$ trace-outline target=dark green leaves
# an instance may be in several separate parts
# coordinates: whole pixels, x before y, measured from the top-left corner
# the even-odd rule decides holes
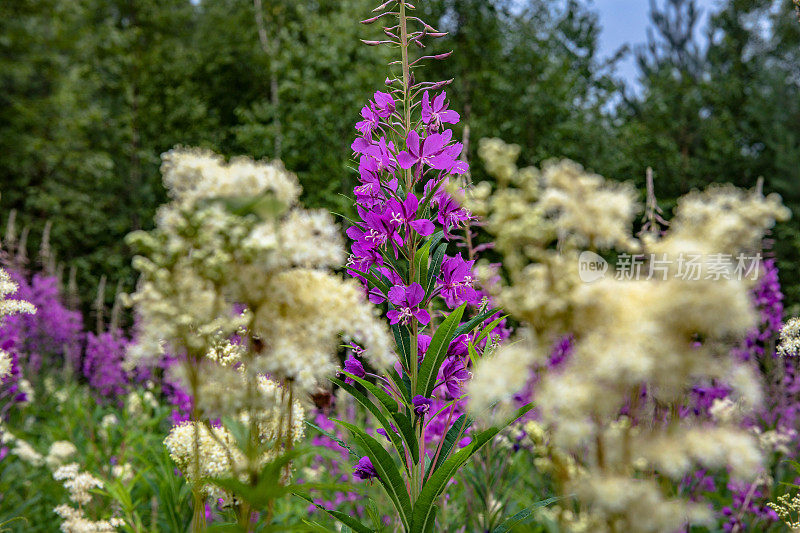
[[[431,342],[419,371],[416,394],[420,394],[427,398],[432,394],[438,374],[438,372],[446,356],[449,345],[455,336],[460,322],[466,307],[466,302],[451,313],[439,326],[433,336]]]
[[[451,426],[445,436],[439,456],[435,463],[431,463],[426,471],[425,478],[427,479],[432,471],[435,471],[450,455],[457,440],[471,426],[472,420],[466,414],[462,414]]]
[[[493,438],[505,427],[531,409],[530,404],[518,410],[512,418],[505,424],[472,435],[472,443],[457,452],[444,462],[431,476],[425,484],[413,508],[411,533],[427,533],[432,530],[435,519],[436,508],[435,503],[446,487],[449,481],[474,453]]]
[[[440,272],[445,253],[447,247],[447,243],[442,243],[436,249],[431,261],[427,276],[427,281],[424,288],[427,296],[431,295],[435,287],[435,283],[437,278],[437,274]]]
[[[532,506],[521,511],[508,518],[493,530],[492,533],[508,533],[512,531],[514,527],[528,520],[533,515],[536,510],[549,505],[561,499],[557,497],[552,497],[547,499],[537,502]]]
[[[411,503],[406,485],[393,459],[378,441],[356,426],[340,420],[333,420],[348,429],[370,460],[378,475],[379,481],[383,485],[401,520],[407,532],[410,528]]]

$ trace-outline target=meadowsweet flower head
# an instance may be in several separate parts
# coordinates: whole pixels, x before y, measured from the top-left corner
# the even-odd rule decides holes
[[[208,353],[209,348],[242,331],[259,339],[259,349],[250,353],[249,369],[254,372],[268,373],[277,380],[288,379],[307,391],[336,371],[334,355],[340,336],[361,341],[365,348],[365,357],[378,368],[388,364],[388,332],[374,317],[374,312],[353,282],[344,282],[329,272],[329,268],[344,261],[345,251],[338,231],[330,216],[320,211],[306,211],[296,204],[300,192],[296,177],[277,163],[256,162],[241,157],[226,163],[221,157],[205,151],[177,149],[165,154],[162,170],[172,201],[158,210],[156,231],[132,233],[128,241],[143,253],[133,261],[143,278],[131,300],[139,316],[137,343],[128,348],[128,369],[141,357],[163,357],[163,353],[189,353],[190,359],[208,355],[224,364],[237,354]]]
[[[12,357],[9,353],[4,350],[0,350],[0,383],[3,379],[11,374]]]
[[[794,357],[800,355],[800,318],[790,318],[782,328],[780,332],[780,342],[778,346],[778,354],[785,357]]]
[[[728,469],[733,478],[752,480],[762,468],[763,456],[755,436],[722,420],[680,418],[680,406],[693,387],[705,383],[724,383],[730,400],[743,412],[749,412],[763,400],[757,372],[747,361],[729,355],[758,324],[749,281],[729,276],[713,276],[712,254],[736,254],[754,250],[774,221],[787,215],[778,198],[726,187],[713,187],[703,193],[693,193],[680,201],[669,230],[636,238],[631,233],[637,198],[632,187],[611,183],[569,162],[549,163],[541,170],[516,168],[517,149],[491,140],[480,145],[488,167],[498,174],[499,189],[494,196],[474,195],[467,204],[474,211],[488,214],[488,229],[497,236],[497,248],[506,255],[505,268],[508,282],[492,285],[492,296],[527,327],[517,341],[478,363],[468,390],[473,411],[483,413],[496,401],[509,402],[533,370],[538,378],[532,396],[554,450],[575,456],[580,468],[561,472],[565,494],[574,492],[587,511],[601,521],[596,531],[624,530],[627,523],[645,531],[669,531],[710,518],[704,509],[663,494],[657,477],[680,480],[695,468]],[[652,252],[669,264],[663,276],[627,276],[615,269],[589,282],[579,274],[580,255],[583,251]],[[691,253],[703,253],[697,277],[679,276],[680,256]],[[569,356],[552,366],[548,346],[569,335]],[[652,415],[653,424],[636,423]],[[719,404],[714,413],[724,417]],[[674,406],[660,414],[661,406]]]
[[[77,449],[73,443],[69,441],[56,441],[51,446],[45,459],[45,464],[53,470],[60,466],[77,453]]]

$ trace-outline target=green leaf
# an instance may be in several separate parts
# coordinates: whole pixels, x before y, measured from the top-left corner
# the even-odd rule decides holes
[[[409,370],[411,367],[411,336],[407,327],[400,324],[396,324],[391,326],[392,331],[394,335],[397,350],[404,368]]]
[[[346,270],[353,272],[362,276],[370,283],[376,288],[381,291],[384,295],[388,295],[389,286],[386,282],[381,279],[375,274],[371,272],[367,272],[361,271],[357,269],[346,267]]]
[[[375,531],[362,524],[355,518],[347,514],[334,510],[330,510],[314,502],[313,499],[303,495],[297,495],[312,504],[332,517],[338,520],[350,528],[357,533],[375,533]],[[315,523],[312,523],[323,529],[318,529],[318,531],[331,531]]]
[[[427,398],[432,394],[438,374],[438,372],[446,356],[449,345],[453,338],[465,310],[467,304],[464,303],[450,314],[438,327],[434,334],[419,371],[416,394],[420,394]]]
[[[499,307],[494,309],[488,310],[481,313],[472,318],[460,326],[459,326],[454,335],[454,337],[467,333],[474,329],[477,325],[484,321],[487,318],[493,315],[499,311]]]
[[[321,428],[310,421],[306,420],[305,424],[315,429],[329,438],[333,440],[349,452],[350,456],[356,459],[360,459],[360,456],[354,451],[342,440],[337,437],[333,434]]]
[[[414,259],[414,268],[415,276],[412,281],[418,283],[423,279],[427,284],[427,278],[428,264],[430,252],[431,241],[430,240],[417,250]]]
[[[456,440],[472,425],[472,421],[466,414],[462,414],[451,426],[445,435],[441,450],[435,464],[431,463],[428,468],[425,475],[425,480],[429,477],[431,472],[435,471],[449,456],[456,443]]]
[[[381,254],[384,259],[397,273],[403,279],[407,279],[408,275],[408,269],[406,261],[401,261],[395,258],[389,250],[390,247],[387,246],[387,250],[381,250]]]
[[[508,316],[506,315],[498,318],[493,321],[485,327],[483,329],[475,341],[476,345],[480,343],[484,338],[491,334],[491,332]]]
[[[470,359],[472,363],[473,368],[477,365],[479,358],[477,351],[471,340],[467,346]]]
[[[531,516],[532,516],[535,510],[545,507],[561,499],[558,497],[553,497],[537,502],[532,506],[519,512],[503,521],[500,525],[495,528],[491,533],[507,533],[511,531],[513,527],[527,520]]]
[[[435,251],[429,267],[427,281],[425,289],[425,293],[428,297],[432,294],[434,289],[436,280],[441,269],[442,264],[447,247],[447,243],[441,243]]]
[[[444,462],[431,476],[424,485],[413,508],[411,533],[425,533],[431,530],[435,517],[436,508],[435,504],[438,497],[442,494],[450,480],[475,452],[492,439],[506,426],[530,410],[533,406],[527,405],[517,411],[514,416],[501,426],[488,429],[472,436],[472,443],[457,452]]]
[[[392,428],[388,419],[383,413],[378,406],[373,403],[367,396],[353,386],[343,381],[336,378],[330,378],[333,382],[346,391],[357,401],[368,410],[371,412],[381,426],[385,429],[386,433],[397,452],[399,457],[405,457],[405,449],[401,438]],[[408,472],[409,470],[408,465],[401,461]]]
[[[410,526],[411,504],[405,483],[393,459],[378,441],[356,426],[340,420],[333,421],[348,429],[365,451],[378,475],[379,482],[383,485],[399,516],[404,527],[408,531]]]
[[[395,423],[409,450],[415,463],[417,462],[419,456],[418,443],[410,419],[406,414],[399,411],[397,407],[397,401],[391,396],[379,387],[370,382],[349,373],[343,371],[343,373],[364,387],[375,396]],[[397,435],[387,423],[381,422],[384,428],[389,435]],[[396,447],[401,458],[404,457],[403,449]]]
[[[393,382],[407,404],[411,404],[412,398],[410,387],[410,381],[404,373],[402,379],[394,367],[389,367],[386,372],[390,380]]]

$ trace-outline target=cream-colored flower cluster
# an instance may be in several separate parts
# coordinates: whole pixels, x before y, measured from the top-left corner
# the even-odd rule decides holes
[[[549,162],[540,170],[514,166],[519,149],[494,140],[482,142],[479,152],[490,171],[498,172],[498,190],[491,196],[489,185],[479,184],[466,207],[485,215],[504,260],[508,283],[488,287],[496,302],[525,325],[518,340],[478,364],[469,391],[473,411],[483,412],[496,402],[507,402],[533,368],[545,369],[551,342],[570,333],[574,340],[568,360],[560,369],[542,373],[533,398],[555,449],[571,454],[581,466],[563,480],[564,493],[576,493],[590,515],[603,517],[603,530],[670,531],[709,517],[704,509],[664,496],[654,474],[678,480],[698,464],[710,468],[729,468],[735,477],[752,477],[760,470],[761,456],[758,439],[732,424],[679,420],[676,413],[693,384],[714,378],[730,385],[738,408],[747,410],[760,402],[761,392],[755,370],[727,355],[757,321],[748,293],[753,281],[730,276],[714,276],[713,254],[735,255],[757,252],[766,230],[789,214],[777,196],[717,186],[682,197],[668,231],[635,237],[631,230],[637,211],[635,190],[588,173],[572,162]],[[629,253],[659,258],[663,263],[656,275],[646,275],[651,264],[643,263],[641,276],[626,275],[612,267],[603,276],[581,277],[582,252],[597,254]],[[677,276],[683,254],[699,254],[699,276]],[[664,424],[633,424],[619,415],[626,408],[632,419],[665,420]]]
[[[0,349],[0,383],[6,376],[10,375],[12,362],[11,355],[7,352]]]
[[[292,380],[300,389],[309,390],[332,374],[336,366],[332,359],[341,335],[361,341],[371,362],[379,368],[391,363],[388,331],[353,281],[343,281],[329,271],[344,262],[345,252],[340,232],[329,215],[321,211],[306,211],[296,203],[300,190],[296,177],[277,163],[256,162],[242,157],[227,163],[220,156],[204,151],[177,149],[165,154],[162,170],[172,201],[158,210],[156,231],[132,233],[129,243],[142,252],[133,262],[142,275],[136,292],[131,299],[140,318],[139,342],[128,352],[131,366],[144,358],[156,358],[165,350],[194,354],[199,358],[223,339],[243,330],[258,341],[258,349],[251,350],[250,370],[268,373],[277,380]],[[242,305],[246,312],[234,312]]]
[[[60,530],[64,533],[88,533],[92,532],[105,533],[112,533],[126,524],[123,520],[115,517],[101,520],[94,520],[86,516],[85,509],[92,501],[91,490],[103,488],[103,481],[89,473],[81,470],[80,465],[76,463],[71,463],[58,467],[53,474],[53,479],[63,482],[63,486],[67,489],[71,501],[78,505],[77,509],[65,504],[57,506],[54,511],[62,520]],[[49,456],[55,456],[66,457],[72,454],[72,445],[63,441],[57,441],[51,448]]]
[[[0,324],[2,324],[3,318],[10,315],[23,313],[30,314],[35,314],[36,308],[28,302],[20,300],[9,299],[8,296],[15,293],[18,289],[18,285],[12,281],[9,275],[4,269],[0,268]],[[12,358],[10,353],[0,349],[0,383],[11,373],[12,367]]]
[[[73,443],[69,441],[56,441],[51,446],[45,459],[45,463],[51,470],[55,470],[66,463],[69,459],[77,453],[77,449]]]
[[[89,473],[80,471],[80,466],[76,463],[72,463],[59,467],[53,474],[54,480],[63,481],[64,486],[69,492],[70,499],[74,502],[80,505],[87,505],[91,500],[90,489],[103,488],[103,482]]]
[[[35,314],[36,309],[31,303],[21,300],[9,299],[8,296],[15,293],[18,289],[18,285],[12,281],[9,275],[4,269],[0,268],[0,323],[3,317],[15,314]]]
[[[800,355],[800,318],[795,317],[786,322],[780,332],[780,342],[778,348],[778,354],[784,357],[792,357]]]
[[[92,520],[86,517],[83,511],[66,505],[59,505],[53,511],[63,520],[60,526],[60,530],[64,533],[113,533],[125,525],[124,519],[116,518],[111,518],[107,520]]]
[[[800,491],[793,496],[786,494],[778,497],[776,502],[769,502],[767,505],[773,509],[781,520],[793,531],[800,531]]]
[[[174,426],[164,442],[172,458],[191,483],[206,478],[221,478],[238,477],[245,483],[249,473],[260,470],[265,463],[276,458],[279,451],[285,448],[288,442],[294,444],[300,441],[304,434],[304,411],[299,401],[293,399],[291,409],[287,409],[288,397],[274,381],[261,377],[258,382],[258,402],[263,406],[261,411],[252,409],[242,410],[238,421],[244,425],[254,422],[257,429],[259,442],[264,448],[255,461],[244,454],[231,432],[223,426],[212,427],[202,422],[187,422]],[[223,490],[211,484],[205,484],[202,489],[206,495],[216,499],[221,498],[230,502],[230,496]]]

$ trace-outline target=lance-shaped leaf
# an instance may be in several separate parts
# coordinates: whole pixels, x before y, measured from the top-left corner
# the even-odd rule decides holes
[[[399,323],[391,326],[392,331],[395,339],[396,348],[404,369],[410,369],[412,357],[411,348],[411,336],[408,327]]]
[[[472,425],[472,421],[466,414],[462,414],[448,430],[446,434],[438,457],[435,463],[430,463],[425,475],[425,480],[429,477],[432,471],[434,471],[442,464],[446,461],[453,449],[457,441],[464,432]]]
[[[310,421],[306,420],[305,424],[315,429],[329,438],[337,442],[340,446],[348,451],[351,458],[358,460],[361,457],[349,446],[335,435],[323,429]]]
[[[347,271],[353,272],[362,276],[374,287],[381,291],[385,295],[387,294],[389,289],[391,285],[379,277],[375,273],[371,272],[367,272],[361,271],[357,269],[346,267]]]
[[[386,371],[387,377],[393,382],[403,398],[406,404],[411,404],[412,396],[410,386],[410,381],[405,374],[401,377],[395,369],[394,367],[389,367]]]
[[[456,309],[439,325],[434,334],[419,371],[416,394],[420,394],[426,398],[430,397],[433,391],[439,370],[446,356],[448,347],[450,343],[456,335],[457,329],[464,312],[467,304],[465,303]]]
[[[483,339],[492,333],[496,328],[507,316],[502,316],[496,319],[486,326],[481,331],[478,337],[476,338],[475,343],[476,345],[480,343]]]
[[[472,330],[479,324],[496,313],[499,310],[496,308],[494,309],[485,311],[477,315],[458,327],[454,335],[454,337],[470,332]]]
[[[393,429],[388,419],[383,413],[378,406],[373,403],[367,396],[353,386],[336,378],[332,378],[333,382],[346,391],[357,401],[368,410],[370,411],[384,429],[388,438],[389,438],[397,452],[399,457],[405,457],[405,450],[402,439]],[[405,468],[408,470],[408,466],[403,462]]]
[[[532,516],[535,511],[540,508],[545,507],[561,499],[558,497],[553,497],[537,502],[532,506],[521,511],[503,521],[500,525],[495,528],[491,533],[508,533],[512,531],[514,527],[522,523]]]
[[[430,264],[427,277],[427,281],[425,289],[426,295],[430,296],[433,292],[437,278],[440,273],[445,253],[447,247],[447,243],[442,243],[436,248],[431,261]]]
[[[414,259],[415,275],[414,281],[424,286],[427,286],[428,278],[430,255],[431,250],[435,250],[439,242],[443,239],[444,235],[441,230],[432,235],[426,242],[417,252]],[[429,298],[431,293],[427,290],[425,295]]]
[[[469,445],[455,453],[440,466],[431,476],[424,485],[413,508],[411,533],[427,533],[432,531],[436,509],[436,501],[443,492],[450,480],[475,452],[492,439],[505,427],[531,409],[532,405],[527,405],[517,411],[514,416],[501,426],[491,428],[472,436],[472,441]]]
[[[328,509],[323,506],[316,503],[309,497],[303,494],[298,494],[298,496],[320,509],[353,530],[355,533],[374,533],[376,531],[362,524],[355,518],[343,512]],[[311,522],[317,527],[316,531],[329,531],[321,525]]]
[[[393,459],[378,441],[356,426],[340,420],[333,420],[337,423],[349,430],[369,458],[378,475],[378,479],[385,489],[397,512],[406,531],[410,529],[411,502],[406,485]]]
[[[398,410],[397,405],[397,401],[379,387],[372,383],[347,372],[341,372],[363,386],[378,399],[384,409],[393,420],[408,448],[411,452],[412,457],[415,463],[418,461],[419,454],[418,443],[410,419],[405,413]],[[397,436],[387,423],[382,422],[384,429],[390,434]],[[398,453],[402,458],[404,454],[402,448],[398,448]],[[348,392],[353,387],[347,387]],[[339,383],[338,379],[333,381]],[[365,405],[371,411],[373,410]]]

